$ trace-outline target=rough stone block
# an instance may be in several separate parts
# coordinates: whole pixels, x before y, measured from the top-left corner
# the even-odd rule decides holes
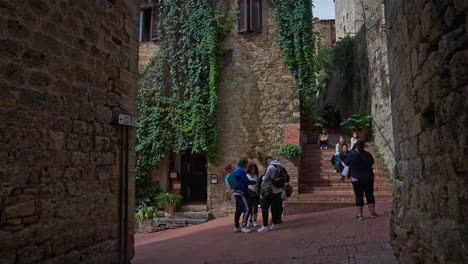
[[[35,199],[8,206],[7,206],[5,210],[7,218],[11,219],[30,216],[35,215],[37,212],[37,202]]]

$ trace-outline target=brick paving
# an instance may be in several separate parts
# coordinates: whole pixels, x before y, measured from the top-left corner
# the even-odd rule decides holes
[[[189,263],[217,264],[226,263],[230,264],[299,263],[398,263],[394,257],[391,248],[388,243],[389,237],[389,222],[390,202],[377,203],[377,212],[381,215],[375,219],[366,218],[364,221],[354,220],[354,208],[345,208],[299,215],[284,216],[283,223],[280,229],[264,233],[253,232],[248,234],[240,233],[233,233],[232,217],[227,217],[214,220],[205,224],[161,232],[148,234],[136,235],[135,240],[136,255],[132,262],[133,264],[168,263],[166,264]]]

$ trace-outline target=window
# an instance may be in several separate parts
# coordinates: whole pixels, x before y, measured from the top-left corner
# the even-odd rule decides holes
[[[258,32],[262,32],[262,4],[261,0],[237,0],[237,5],[239,9],[239,15],[238,31],[239,33]]]
[[[141,9],[140,13],[139,36],[139,41],[142,42],[153,40],[153,41],[158,39],[158,31],[159,9],[155,6],[151,7]]]

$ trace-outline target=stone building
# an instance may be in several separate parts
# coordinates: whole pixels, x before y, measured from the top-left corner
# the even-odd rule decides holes
[[[137,81],[138,38],[137,15],[138,8],[134,0],[104,1],[36,1],[1,1],[0,8],[0,140],[2,146],[0,153],[0,263],[117,263],[117,247],[119,235],[119,158],[121,150],[117,116],[122,113],[136,115],[135,96]],[[129,255],[133,250],[133,170],[129,171]],[[129,169],[134,167],[134,130],[130,129]]]
[[[274,156],[283,142],[299,144],[299,99],[293,83],[292,75],[283,62],[281,52],[276,40],[276,33],[272,13],[272,5],[270,0],[264,1],[251,1],[259,5],[251,5],[252,10],[241,10],[232,0],[231,13],[238,9],[242,17],[255,16],[254,24],[240,23],[234,26],[230,34],[224,43],[224,69],[221,75],[218,90],[218,100],[219,160],[217,164],[207,163],[206,154],[169,153],[152,174],[152,181],[159,181],[163,189],[169,191],[180,188],[186,202],[204,204],[213,215],[218,216],[230,213],[233,205],[232,192],[228,191],[224,183],[225,172],[224,167],[228,164],[236,165],[240,157],[247,157],[262,167],[263,162],[259,157],[269,155]],[[144,66],[151,55],[157,48],[157,42],[149,37],[140,41],[140,67]],[[297,187],[297,170],[298,162],[294,164],[286,160],[282,160],[293,178],[293,186]],[[142,13],[152,8],[148,5],[142,5]],[[171,173],[178,178],[171,179]],[[139,28],[149,28],[143,25]]]
[[[366,4],[370,1],[350,0],[335,0],[335,11],[336,33],[336,39],[338,40],[348,35],[354,36],[357,35],[361,28],[364,23],[363,14],[364,4]]]
[[[320,42],[319,41],[319,45],[326,47],[330,47],[335,43],[336,39],[335,24],[335,20],[333,19],[320,19],[316,16],[313,20],[313,27],[315,32],[319,32],[320,33],[322,38]]]
[[[398,186],[394,192],[394,205],[391,224],[393,246],[402,263],[468,263],[468,163],[465,159],[468,155],[468,105],[465,101],[468,97],[468,15],[468,2],[459,0],[451,1],[418,1],[386,0],[385,4],[390,84],[390,92],[392,96],[393,127],[395,142]]]

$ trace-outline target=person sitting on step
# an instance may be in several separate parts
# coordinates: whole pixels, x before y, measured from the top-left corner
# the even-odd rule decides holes
[[[346,142],[343,136],[340,136],[339,141],[336,145],[335,148],[335,168],[334,172],[337,173],[337,172],[341,173],[342,169],[341,166],[340,168],[341,162],[339,156],[342,149],[343,145],[346,145]]]
[[[328,147],[328,134],[325,128],[323,128],[321,134],[320,132],[319,139],[320,149],[327,149]]]

